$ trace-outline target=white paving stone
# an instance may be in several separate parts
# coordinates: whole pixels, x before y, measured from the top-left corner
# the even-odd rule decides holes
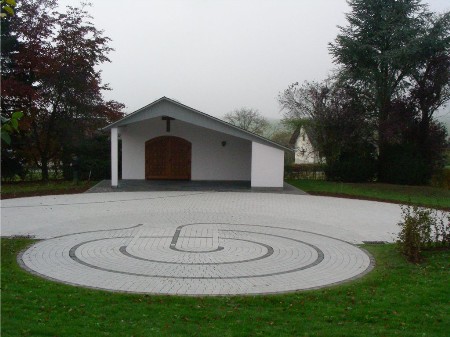
[[[294,229],[242,224],[211,224],[212,232],[217,237],[216,245],[212,246],[198,237],[208,232],[208,224],[192,224],[178,226],[169,237],[159,237],[160,231],[145,223],[131,228],[73,234],[41,241],[26,250],[20,258],[26,268],[45,277],[72,284],[116,291],[147,293],[194,295],[257,294],[291,291],[321,287],[357,277],[371,269],[371,258],[356,246],[329,237]]]
[[[41,239],[72,233],[128,227],[144,222],[158,229],[161,233],[187,223],[238,223],[288,227],[330,236],[354,243],[365,241],[393,241],[398,231],[396,224],[400,219],[400,209],[398,205],[386,203],[316,196],[260,193],[216,192],[124,192],[120,193],[93,193],[11,199],[1,201],[1,236],[28,235]]]
[[[2,200],[2,236],[29,235],[43,240],[30,247],[21,257],[26,268],[45,277],[72,284],[117,291],[191,295],[215,295],[271,293],[322,287],[360,276],[371,268],[371,260],[366,253],[350,243],[360,243],[364,241],[392,241],[397,231],[396,224],[400,218],[400,209],[397,205],[375,202],[323,197],[262,193],[210,192],[126,192],[122,193],[99,193]]]

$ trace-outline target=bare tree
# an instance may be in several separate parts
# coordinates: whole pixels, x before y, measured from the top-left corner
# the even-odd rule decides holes
[[[229,123],[256,134],[262,135],[266,129],[269,125],[268,121],[263,117],[257,109],[247,108],[243,107],[226,114],[223,119]]]

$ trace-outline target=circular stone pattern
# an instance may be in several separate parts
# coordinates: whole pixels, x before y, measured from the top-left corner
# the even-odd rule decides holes
[[[361,276],[372,268],[371,258],[359,248],[343,241],[312,233],[288,228],[240,224],[188,224],[172,229],[141,225],[123,229],[78,233],[38,242],[23,253],[21,259],[24,267],[44,277],[71,284],[115,291],[146,293],[191,295],[210,295],[255,294],[285,292],[323,287]]]

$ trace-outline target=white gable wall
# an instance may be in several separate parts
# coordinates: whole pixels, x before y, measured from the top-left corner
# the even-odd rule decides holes
[[[283,187],[284,161],[284,151],[271,147],[254,142],[252,142],[251,187]]]
[[[300,132],[295,144],[295,164],[311,164],[318,163],[319,159],[317,153],[312,144],[304,128],[300,128]]]
[[[166,122],[157,117],[152,119],[145,120],[119,128],[122,141],[122,179],[145,179],[145,141],[160,136],[177,136],[192,142],[192,157],[191,180],[251,180],[251,173],[252,143],[246,140],[176,120],[171,121],[171,131],[166,133]],[[226,141],[226,145],[222,147],[222,141]]]

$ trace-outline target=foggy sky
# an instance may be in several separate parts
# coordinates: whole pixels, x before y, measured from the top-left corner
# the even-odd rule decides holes
[[[257,108],[267,118],[280,118],[281,114],[277,99],[278,93],[294,82],[324,79],[334,67],[328,51],[328,43],[333,41],[338,32],[337,25],[346,25],[344,13],[350,12],[345,0],[138,0],[128,1],[106,0],[93,0],[90,10],[96,28],[104,30],[104,34],[112,39],[111,46],[116,50],[109,55],[112,62],[101,66],[104,82],[109,84],[113,90],[105,93],[105,98],[116,100],[126,104],[126,112],[131,112],[165,95],[206,113],[219,117],[236,108],[245,107]],[[449,0],[429,0],[430,9],[439,12],[450,10]],[[60,0],[61,5],[77,3],[69,0]]]

